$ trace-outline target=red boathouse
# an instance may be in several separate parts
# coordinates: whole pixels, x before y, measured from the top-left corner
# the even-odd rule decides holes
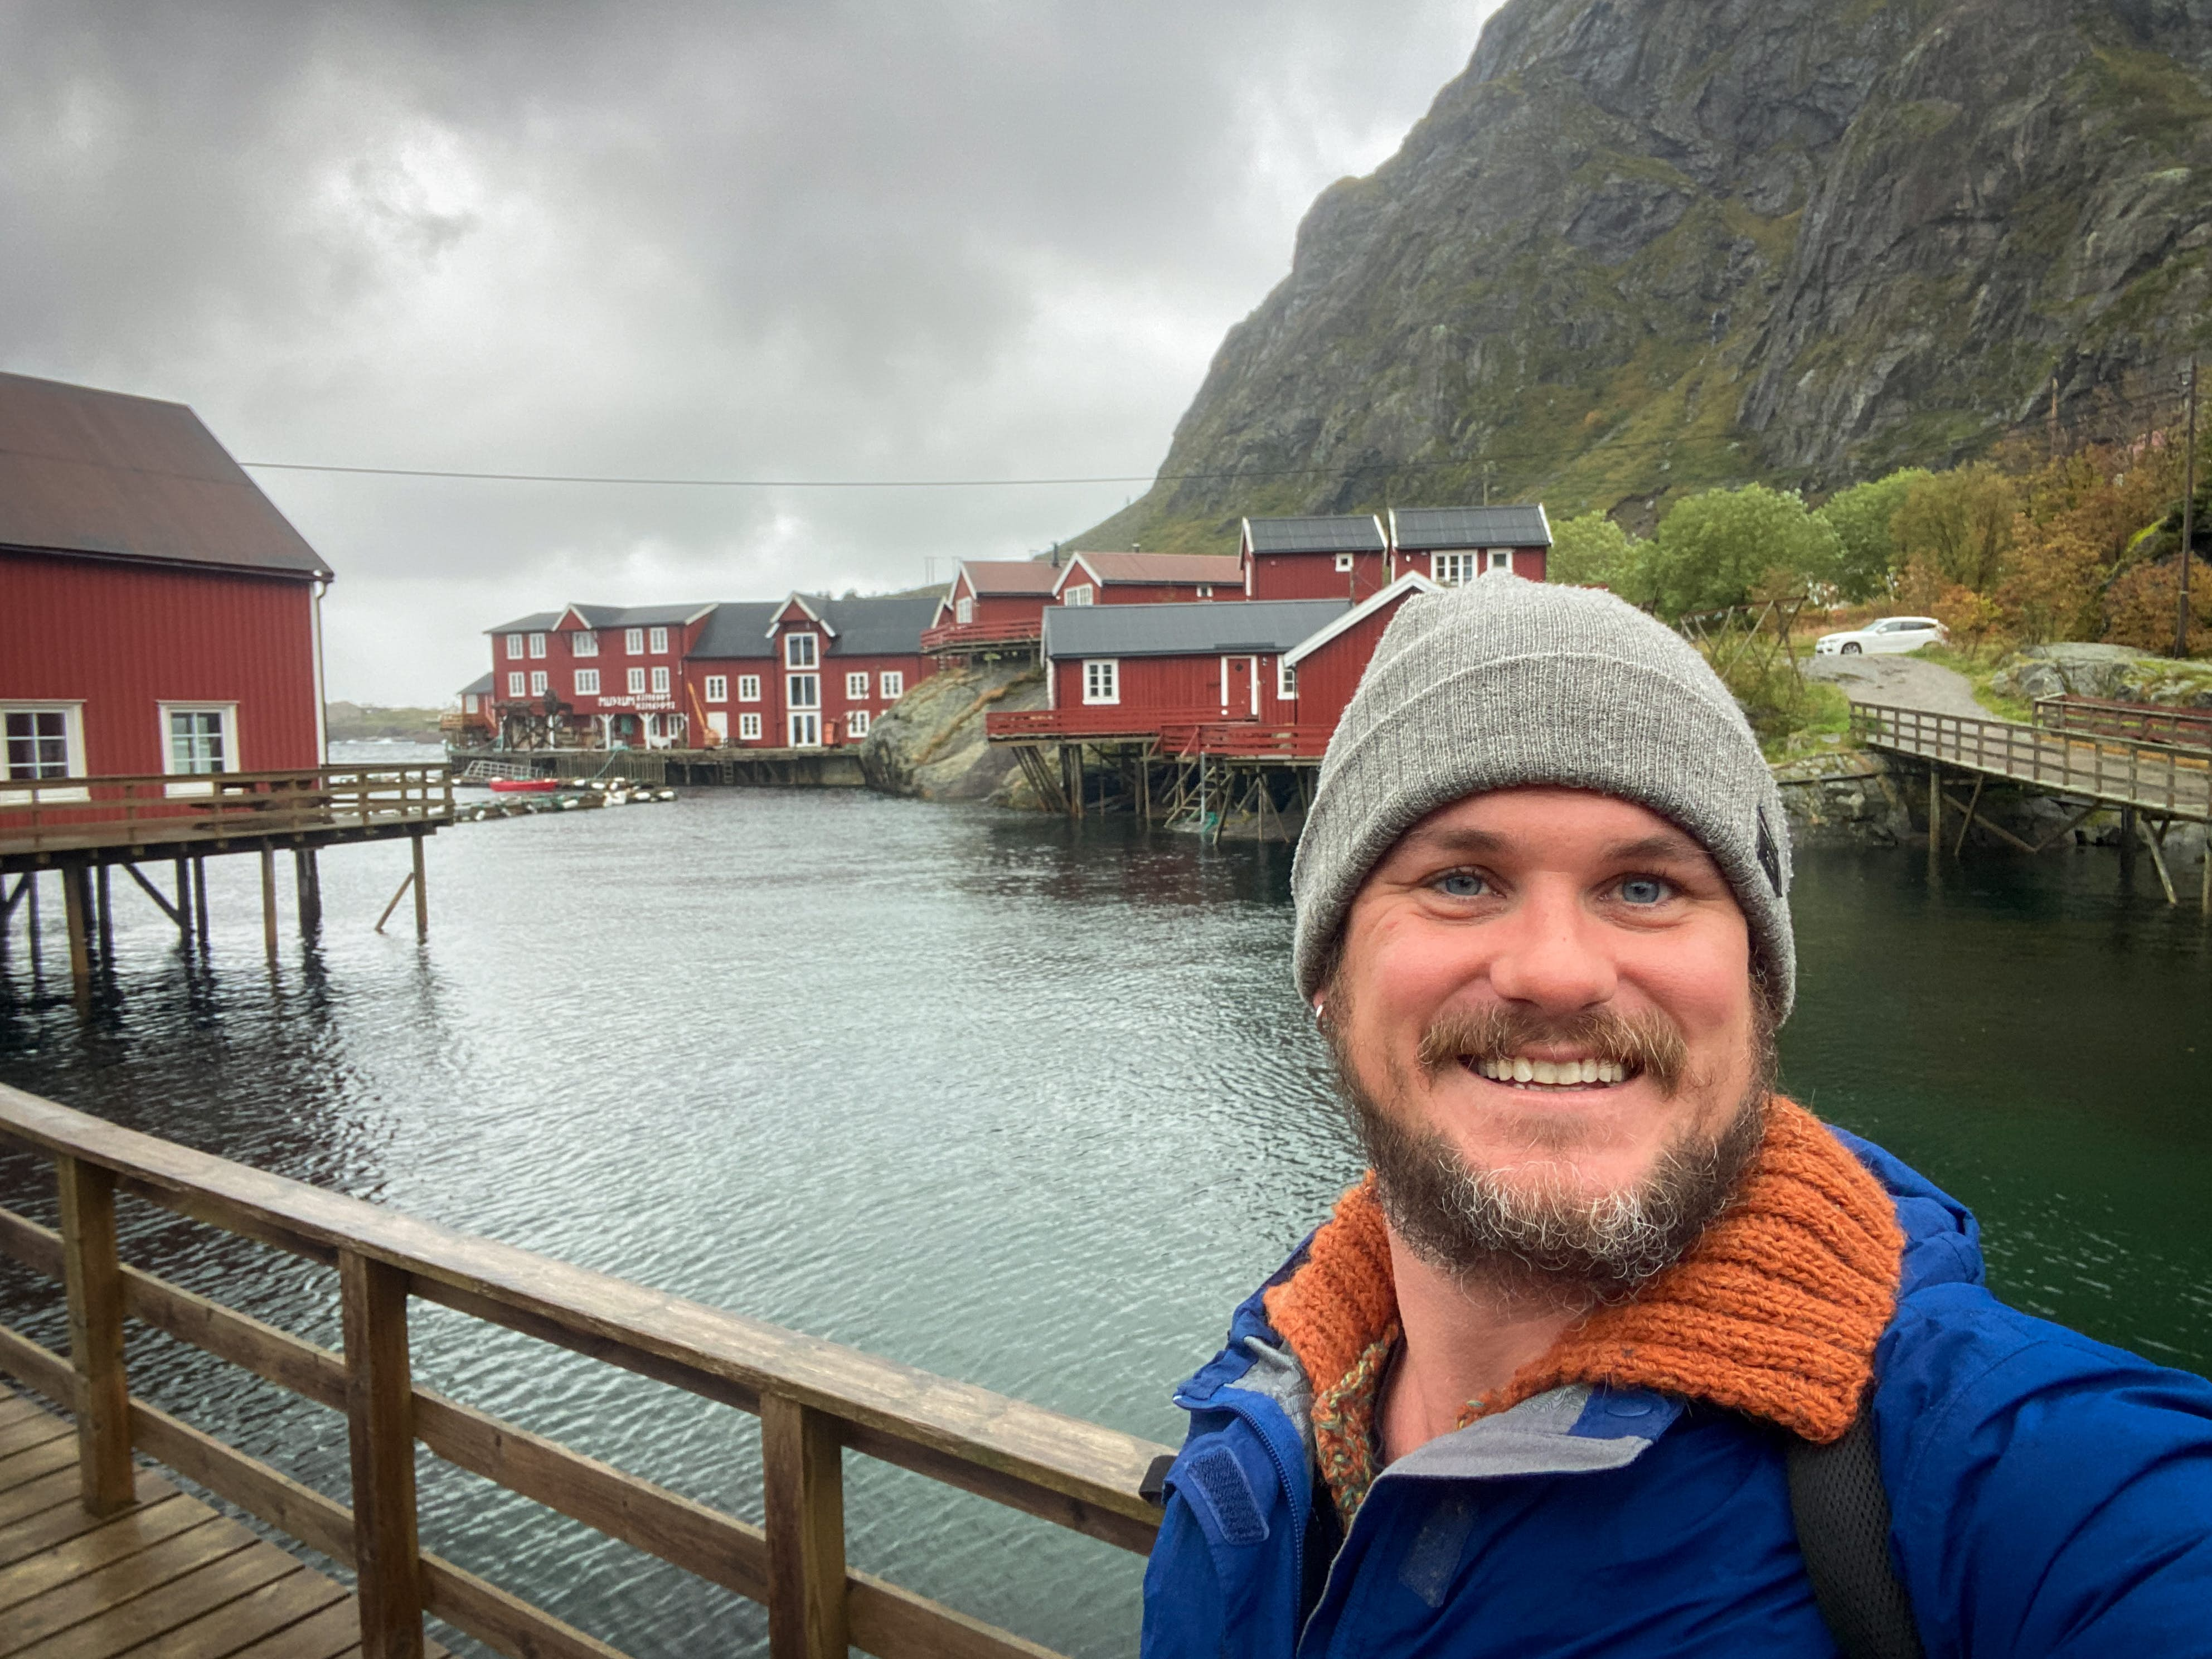
[[[325,761],[319,597],[333,574],[185,405],[9,374],[0,374],[0,726],[5,726],[0,779],[227,773],[319,767]]]

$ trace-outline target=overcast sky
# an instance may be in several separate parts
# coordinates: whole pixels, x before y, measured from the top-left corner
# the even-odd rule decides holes
[[[1285,272],[1297,219],[1324,185],[1382,161],[1468,57],[1492,0],[1375,8],[1312,1],[733,5],[0,3],[0,368],[191,403],[239,459],[539,472],[796,479],[1026,477],[1150,473],[1221,337]],[[259,482],[339,574],[325,607],[331,696],[384,703],[438,702],[483,669],[482,629],[529,609],[915,586],[963,556],[1018,556],[1096,523],[1142,485],[943,489],[691,489],[361,478],[260,471]]]

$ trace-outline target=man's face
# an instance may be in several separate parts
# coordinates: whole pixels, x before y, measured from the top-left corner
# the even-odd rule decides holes
[[[1385,1205],[1425,1255],[1498,1250],[1600,1291],[1620,1290],[1671,1259],[1717,1211],[1753,1149],[1765,1089],[1766,1044],[1751,979],[1748,927],[1727,883],[1696,841],[1644,807],[1584,791],[1533,787],[1470,797],[1434,812],[1407,833],[1370,873],[1347,913],[1339,965],[1323,1000],[1334,1044],[1385,1185]],[[1584,1245],[1605,1255],[1607,1229],[1640,1234],[1619,1246],[1631,1261],[1591,1266]],[[1420,1207],[1478,1215],[1449,1214],[1424,1238]]]

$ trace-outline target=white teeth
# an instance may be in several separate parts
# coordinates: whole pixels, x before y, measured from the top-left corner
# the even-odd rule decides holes
[[[1579,1081],[1584,1084],[1594,1083],[1598,1079],[1599,1062],[1592,1058],[1585,1058],[1579,1062],[1578,1067]]]
[[[1516,1056],[1512,1061],[1513,1080],[1526,1083],[1534,1080],[1534,1065],[1528,1059]]]
[[[1559,1074],[1559,1067],[1553,1062],[1539,1060],[1532,1063],[1533,1080],[1540,1085],[1556,1085],[1565,1080]]]
[[[1485,1057],[1474,1063],[1479,1075],[1495,1081],[1553,1086],[1571,1086],[1624,1082],[1627,1068],[1620,1062],[1589,1058],[1558,1061],[1517,1057]]]

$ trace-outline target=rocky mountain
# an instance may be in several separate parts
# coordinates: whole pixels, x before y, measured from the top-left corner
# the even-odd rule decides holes
[[[2047,415],[2054,386],[2066,422],[2132,431],[2166,416],[2206,299],[2212,226],[2212,0],[1510,0],[1486,28],[1469,66],[1375,173],[1331,185],[1305,216],[1288,277],[1223,343],[1150,493],[1079,543],[1216,548],[1237,515],[1480,499],[1545,499],[1557,515],[1595,507],[1646,519],[1668,491],[1756,478],[1824,489],[1900,464],[1953,461]]]

